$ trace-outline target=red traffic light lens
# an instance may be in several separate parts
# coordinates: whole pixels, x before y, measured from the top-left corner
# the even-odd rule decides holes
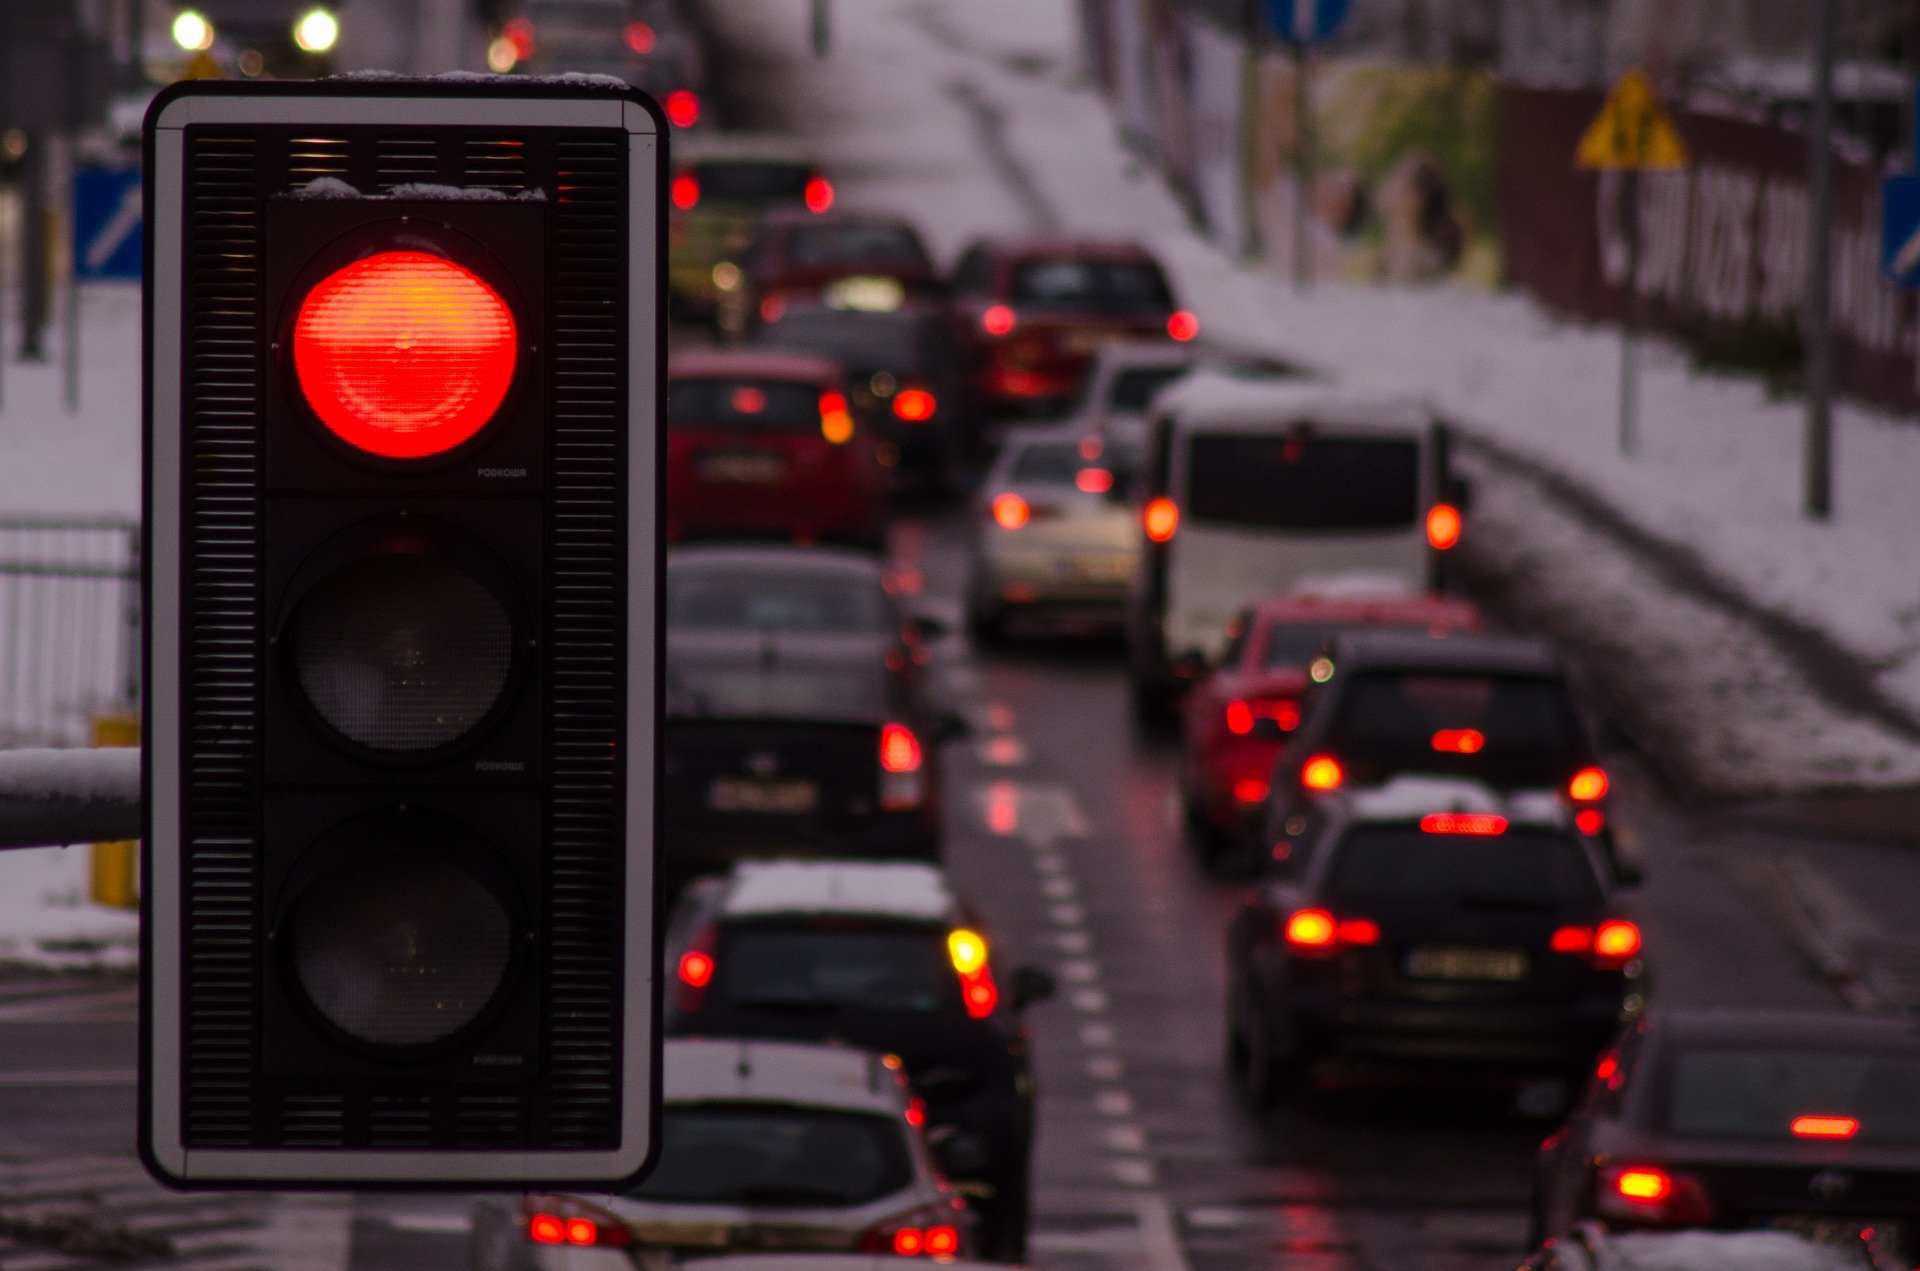
[[[513,314],[501,295],[472,272],[445,258],[418,251],[388,251],[358,260],[327,276],[303,300],[292,335],[294,370],[308,403],[328,430],[356,449],[386,458],[413,459],[438,455],[470,439],[495,416],[511,385],[517,358],[517,332]]]

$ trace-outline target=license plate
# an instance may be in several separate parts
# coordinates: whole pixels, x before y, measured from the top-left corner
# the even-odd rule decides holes
[[[1094,354],[1126,337],[1124,332],[1105,330],[1071,329],[1064,333],[1061,343],[1069,351],[1082,354]]]
[[[812,812],[818,806],[819,792],[818,784],[810,780],[761,780],[723,776],[714,779],[709,788],[709,803],[714,811],[794,815]]]
[[[1074,569],[1078,577],[1089,582],[1127,582],[1131,575],[1131,559],[1124,557],[1081,557],[1074,562]]]
[[[1407,973],[1416,978],[1445,980],[1510,982],[1523,978],[1527,968],[1526,954],[1519,950],[1435,947],[1417,947],[1409,953],[1406,963]]]
[[[698,464],[699,473],[708,480],[748,484],[769,484],[778,482],[784,477],[786,465],[783,457],[775,453],[760,451],[710,453],[701,457]]]

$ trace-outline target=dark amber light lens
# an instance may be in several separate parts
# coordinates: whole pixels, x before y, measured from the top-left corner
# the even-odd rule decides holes
[[[470,439],[494,417],[511,386],[517,358],[517,332],[512,312],[500,294],[472,272],[444,258],[417,251],[389,251],[359,260],[326,277],[303,300],[292,335],[295,375],[310,407],[329,430],[356,449],[386,458],[412,459],[438,455]]]

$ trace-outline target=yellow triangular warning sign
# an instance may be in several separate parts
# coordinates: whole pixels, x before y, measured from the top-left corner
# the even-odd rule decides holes
[[[1687,161],[1685,145],[1655,96],[1652,86],[1644,74],[1634,69],[1624,74],[1609,94],[1601,110],[1580,140],[1575,157],[1576,166],[1588,169],[1670,170],[1684,166]]]

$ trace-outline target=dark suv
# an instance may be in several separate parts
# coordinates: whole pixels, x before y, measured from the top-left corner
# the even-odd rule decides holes
[[[689,886],[667,927],[668,1034],[811,1040],[835,1039],[898,1056],[914,1092],[934,1155],[973,1202],[982,1252],[992,1260],[1020,1261],[1025,1255],[1034,1097],[1023,1009],[1054,991],[1051,978],[1037,969],[1015,969],[1002,990],[983,928],[937,867],[913,862],[773,861],[741,863],[728,873]]]
[[[1611,875],[1594,843],[1571,827],[1566,808],[1541,792],[1506,796],[1471,781],[1406,775],[1374,790],[1334,794],[1297,814],[1272,846],[1268,875],[1231,924],[1228,935],[1230,1051],[1257,1102],[1265,1102],[1322,1059],[1402,1064],[1448,1062],[1568,1079],[1581,1074],[1623,1020],[1643,1005],[1641,933],[1618,907]]]

